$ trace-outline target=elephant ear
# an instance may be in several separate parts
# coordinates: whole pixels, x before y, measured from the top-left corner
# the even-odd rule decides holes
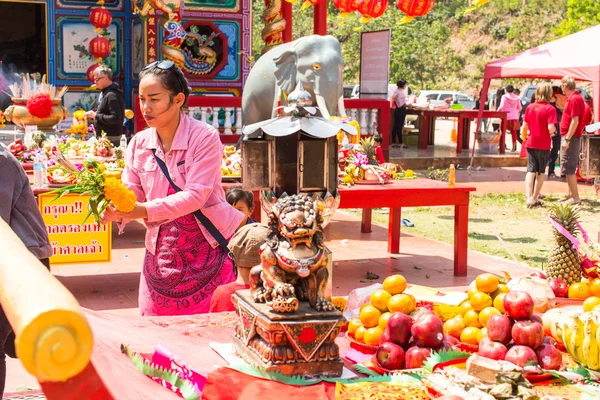
[[[287,50],[278,57],[273,60],[276,66],[275,73],[278,86],[286,93],[293,91],[296,85],[297,63],[297,57],[294,49]]]

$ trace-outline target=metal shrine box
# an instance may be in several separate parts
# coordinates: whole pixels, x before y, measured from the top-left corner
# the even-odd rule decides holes
[[[271,136],[264,133],[262,139],[245,138],[241,146],[243,164],[242,183],[244,190],[272,190],[278,198],[284,193],[290,195],[305,192],[328,192],[335,194],[337,190],[337,138],[333,136],[328,138],[317,138],[300,131],[291,134],[279,136]]]
[[[580,169],[581,175],[587,178],[595,178],[600,177],[600,136],[583,134],[582,137],[582,144],[580,162]]]

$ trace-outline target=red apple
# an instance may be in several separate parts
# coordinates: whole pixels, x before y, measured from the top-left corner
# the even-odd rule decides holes
[[[520,345],[527,346],[535,350],[540,346],[544,337],[543,326],[539,322],[531,320],[517,320],[512,328],[512,337],[515,344]]]
[[[415,321],[426,315],[432,314],[434,315],[436,314],[432,311],[426,308],[417,308],[416,310],[411,313],[410,314],[410,315],[413,319]]]
[[[542,317],[538,314],[534,314],[530,319],[533,321],[538,322],[543,325],[543,321]]]
[[[379,364],[384,368],[390,370],[395,370],[404,368],[405,354],[404,349],[400,346],[396,344],[390,342],[386,342],[379,346],[376,352],[376,359]]]
[[[517,320],[520,319],[530,319],[533,315],[534,307],[534,303],[532,298],[530,294],[526,292],[518,291],[512,291],[505,294],[503,301],[503,305],[505,310],[509,317]]]
[[[457,345],[461,342],[458,339],[450,335],[444,335],[442,340],[448,342],[453,345]]]
[[[537,356],[535,352],[530,348],[526,346],[519,345],[515,345],[509,349],[505,357],[505,361],[510,362],[518,366],[523,367],[530,364],[537,364]]]
[[[391,342],[389,331],[387,327],[381,335],[379,340],[379,344],[381,345],[388,342]]]
[[[403,347],[407,345],[411,337],[411,328],[413,324],[413,321],[411,317],[401,312],[397,312],[392,314],[388,320],[386,331],[387,329],[389,332],[389,341],[390,341]]]
[[[511,340],[512,322],[510,318],[505,315],[493,315],[489,318],[487,327],[488,337],[493,341],[500,342],[504,344],[508,344]]]
[[[545,336],[542,341],[542,345],[546,344],[549,345],[556,347],[557,343],[557,342],[553,337],[549,336]]]
[[[555,296],[558,297],[563,297],[561,298],[567,297],[568,293],[568,289],[569,287],[567,282],[561,278],[554,278],[549,280],[549,285],[553,291]]]
[[[540,270],[537,270],[530,272],[529,276],[532,277],[536,277],[542,279],[547,279],[546,275],[541,271]]]
[[[479,342],[479,346],[481,346],[492,341],[491,340],[489,337],[489,336],[484,336]]]
[[[502,343],[491,341],[479,345],[478,353],[480,356],[489,358],[495,360],[504,360],[508,350]]]
[[[431,350],[427,348],[423,348],[415,346],[413,346],[406,351],[405,356],[405,368],[409,369],[416,368],[421,368],[426,360],[431,354]]]
[[[423,315],[417,320],[413,324],[411,328],[411,333],[413,337],[415,344],[420,347],[430,347],[434,348],[439,346],[442,342],[443,336],[443,324],[440,319],[434,313]]]
[[[557,348],[550,344],[543,344],[534,352],[536,353],[538,362],[541,368],[551,370],[558,370],[562,364],[562,354]]]

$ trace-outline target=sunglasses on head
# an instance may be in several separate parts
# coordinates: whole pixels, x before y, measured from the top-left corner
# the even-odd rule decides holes
[[[141,70],[144,71],[155,69],[155,68],[166,71],[168,70],[173,72],[179,84],[182,93],[185,93],[184,88],[185,88],[184,84],[181,80],[178,73],[175,71],[176,67],[175,62],[168,60],[159,60],[149,64]]]

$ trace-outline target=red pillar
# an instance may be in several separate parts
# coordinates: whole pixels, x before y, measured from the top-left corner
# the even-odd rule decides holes
[[[289,2],[284,0],[282,4],[282,14],[283,18],[286,22],[285,28],[283,32],[283,43],[292,42],[292,26],[293,22],[292,13],[292,9],[293,5]]]
[[[321,2],[313,6],[314,10],[314,34],[319,35],[327,35],[327,0],[322,0]]]

